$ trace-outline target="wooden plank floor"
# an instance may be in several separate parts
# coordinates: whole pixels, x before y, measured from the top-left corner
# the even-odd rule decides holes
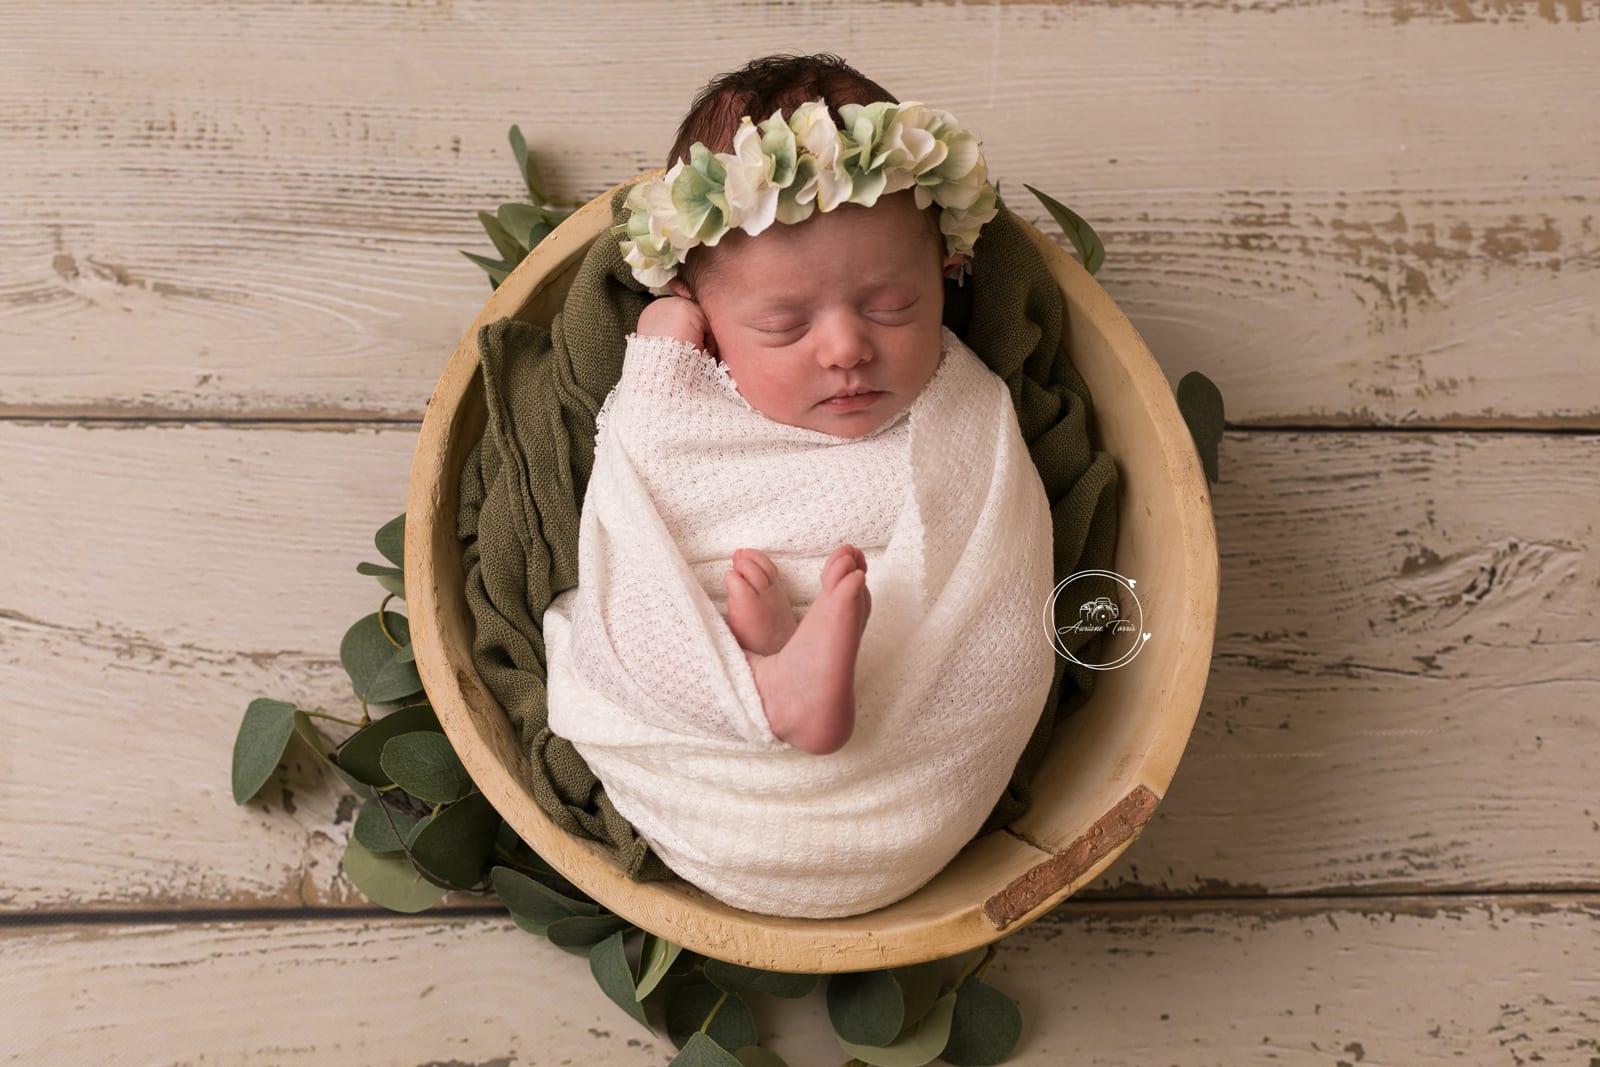
[[[583,965],[466,898],[445,914],[405,919],[372,910],[338,873],[354,805],[304,760],[293,760],[243,809],[229,795],[227,753],[245,703],[264,694],[334,711],[350,706],[338,639],[381,595],[355,571],[377,527],[400,511],[419,418],[438,372],[488,290],[457,249],[488,250],[474,214],[520,193],[504,130],[520,121],[556,189],[584,198],[658,161],[681,109],[705,77],[766,51],[835,49],[897,92],[947,107],[982,134],[1008,202],[1037,219],[1023,181],[1051,191],[1091,219],[1109,246],[1101,280],[1138,325],[1171,380],[1198,368],[1218,382],[1229,408],[1215,503],[1223,573],[1215,658],[1202,713],[1171,790],[1141,839],[1090,889],[1006,942],[991,975],[1023,1004],[1023,1065],[1600,1064],[1600,433],[1600,186],[1596,0],[1148,0],[968,3],[838,0],[575,4],[323,2],[312,4],[12,0],[0,17],[0,947],[0,1063],[663,1064],[672,1051],[604,1000]],[[840,1063],[816,998],[769,1011],[764,1027],[794,1066]]]

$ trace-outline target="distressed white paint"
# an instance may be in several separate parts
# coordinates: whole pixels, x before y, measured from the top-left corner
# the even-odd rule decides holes
[[[988,979],[1019,1001],[1026,1026],[1014,1063],[1203,1067],[1252,1063],[1351,1065],[1582,1063],[1600,1052],[1600,980],[1591,964],[1600,947],[1600,900],[1590,897],[1554,902],[1468,898],[1417,898],[1398,911],[1334,904],[1253,906],[1224,911],[1143,904],[1096,910],[1072,904],[1004,942]],[[595,988],[585,964],[499,919],[217,923],[20,928],[0,933],[0,965],[13,979],[0,1003],[5,1063],[86,1063],[115,1048],[118,1062],[265,1064],[664,1064],[671,1046],[626,1017]],[[820,992],[798,1003],[756,998],[763,1034],[794,1067],[837,1064],[845,1058],[829,1037]]]
[[[1595,437],[1515,434],[1232,434],[1222,444],[1223,481],[1214,488],[1224,588],[1213,669],[1200,719],[1169,795],[1144,835],[1096,889],[1124,894],[1392,891],[1600,887],[1600,806],[1572,783],[1593,780],[1600,694],[1600,552]],[[159,426],[133,428],[0,424],[0,561],[0,783],[0,823],[29,830],[0,836],[0,907],[23,910],[331,904],[359,901],[336,874],[350,815],[300,759],[251,807],[233,806],[226,756],[246,702],[274,695],[340,714],[359,714],[336,656],[343,630],[382,599],[375,583],[354,573],[404,483],[415,431],[408,428],[319,429]],[[1175,637],[1150,619],[1156,641]]]
[[[814,0],[799,7],[758,2],[611,3],[522,5],[511,0],[411,5],[341,1],[308,5],[84,2],[73,11],[30,0],[8,5],[0,56],[0,199],[11,222],[0,240],[0,413],[414,417],[487,286],[456,249],[488,250],[474,214],[520,192],[504,131],[518,121],[547,160],[551,187],[585,198],[660,160],[680,112],[704,78],[763,51],[835,48],[899,93],[947,105],[982,135],[1011,204],[1042,218],[1021,183],[1037,184],[1070,203],[1100,228],[1111,250],[1103,277],[1173,377],[1200,368],[1220,384],[1236,423],[1600,424],[1600,396],[1592,369],[1600,327],[1599,177],[1591,148],[1600,108],[1593,72],[1593,3],[1137,3],[955,5]]]
[[[336,870],[351,808],[298,756],[244,809],[229,797],[227,754],[243,705],[256,694],[347,710],[337,640],[380,596],[355,570],[377,526],[401,509],[417,414],[488,286],[455,249],[488,250],[473,214],[520,193],[503,134],[521,122],[555,190],[586,197],[659,160],[681,109],[705,77],[764,51],[836,49],[899,93],[947,106],[981,134],[1010,203],[1037,218],[1023,181],[1060,196],[1098,226],[1110,250],[1101,280],[1142,330],[1171,379],[1198,368],[1219,382],[1236,425],[1600,427],[1600,245],[1595,0],[1090,0],[1082,3],[714,2],[522,5],[509,0],[284,4],[15,0],[0,24],[0,421],[0,441],[0,923],[0,1050],[5,1062],[292,1063],[663,1063],[671,1054],[602,999],[581,962],[513,930],[502,918],[316,920],[302,909],[362,903]],[[1599,1056],[1600,805],[1591,800],[1600,677],[1597,438],[1572,434],[1229,434],[1214,497],[1224,573],[1216,653],[1206,704],[1172,789],[1143,836],[1090,892],[1007,942],[992,977],[1021,1000],[1028,1030],[1018,1064],[1582,1064]],[[816,999],[767,1015],[793,1065],[836,1062]],[[83,418],[151,416],[170,425],[84,426]],[[628,73],[643,35],[652,41],[648,74]],[[210,922],[208,908],[239,909],[258,921]]]

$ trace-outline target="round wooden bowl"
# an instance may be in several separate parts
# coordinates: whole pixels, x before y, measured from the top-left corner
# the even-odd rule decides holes
[[[631,882],[599,845],[561,832],[538,809],[527,786],[527,762],[511,722],[475,672],[456,525],[459,477],[465,458],[481,436],[486,417],[477,344],[479,327],[502,317],[549,322],[592,240],[605,236],[611,220],[611,191],[577,211],[535,249],[495,291],[455,349],[426,410],[410,478],[405,544],[407,600],[417,665],[437,717],[474,780],[515,831],[571,882],[629,922],[702,954],[761,969],[827,973],[897,966],[947,957],[987,944],[1041,915],[1103,871],[1137,836],[1170,783],[1201,702],[1212,649],[1218,588],[1218,561],[1207,482],[1166,378],[1127,319],[1077,261],[1030,227],[1067,299],[1071,358],[1093,395],[1099,442],[1117,460],[1121,481],[1115,571],[1134,580],[1151,639],[1131,663],[1100,673],[1092,698],[1057,728],[1028,812],[1009,827],[974,840],[932,881],[907,898],[874,912],[841,919],[776,918],[732,909],[681,881]]]

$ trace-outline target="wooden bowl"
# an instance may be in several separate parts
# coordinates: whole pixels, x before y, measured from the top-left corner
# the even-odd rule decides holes
[[[1116,572],[1134,580],[1151,639],[1131,663],[1100,673],[1091,699],[1058,727],[1035,783],[1031,808],[1010,827],[973,840],[933,881],[902,901],[866,914],[840,919],[775,918],[733,909],[680,881],[631,882],[598,844],[570,836],[553,825],[537,807],[527,785],[527,762],[510,719],[482,686],[471,657],[472,622],[465,601],[456,525],[459,473],[486,420],[477,343],[479,327],[502,317],[549,322],[593,240],[606,234],[614,189],[582,207],[542,242],[495,291],[459,343],[428,404],[411,473],[405,543],[407,601],[417,666],[442,726],[476,783],[515,831],[569,880],[625,920],[704,955],[762,969],[828,973],[896,966],[951,956],[985,945],[1042,914],[1103,871],[1136,838],[1170,783],[1200,705],[1211,656],[1218,589],[1218,561],[1207,482],[1167,380],[1128,320],[1078,262],[1029,226],[1067,298],[1071,358],[1092,393],[1101,446],[1115,457],[1121,477]]]

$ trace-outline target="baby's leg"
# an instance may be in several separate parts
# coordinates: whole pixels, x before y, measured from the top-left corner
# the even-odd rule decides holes
[[[764,553],[756,549],[739,548],[733,554],[733,568],[723,574],[728,606],[728,625],[741,647],[747,651],[765,655],[776,654],[795,632],[796,622],[792,605],[779,582],[777,568]]]
[[[842,545],[824,562],[820,593],[790,638],[776,655],[746,651],[770,727],[776,736],[812,754],[829,754],[843,746],[853,732],[855,663],[872,601],[867,587],[865,554],[853,546]]]

